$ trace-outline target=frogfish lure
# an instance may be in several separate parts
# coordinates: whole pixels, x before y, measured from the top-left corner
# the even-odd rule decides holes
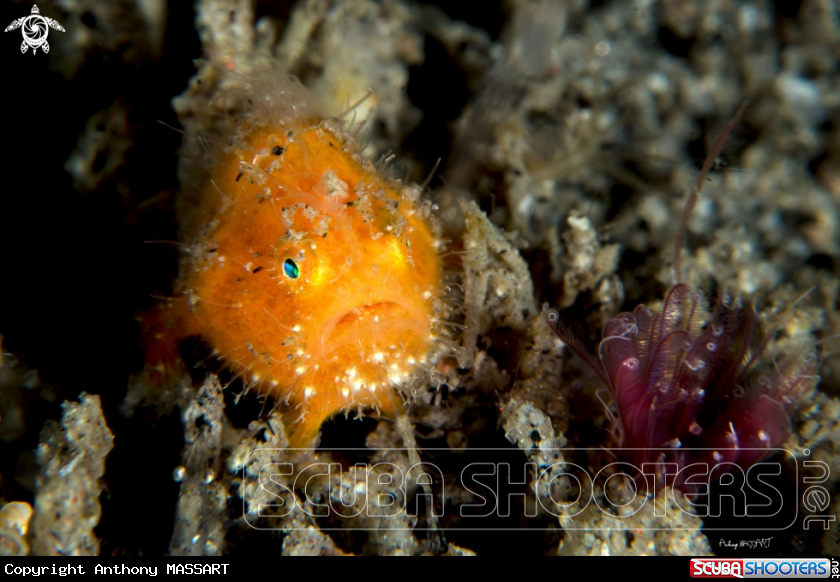
[[[179,365],[178,343],[189,336],[201,336],[228,368],[242,376],[247,386],[273,397],[280,406],[291,446],[310,447],[317,441],[321,424],[335,414],[372,408],[385,415],[396,415],[435,363],[446,342],[440,326],[447,316],[440,241],[429,204],[421,199],[421,188],[389,180],[362,156],[353,135],[342,121],[322,116],[311,103],[310,95],[294,78],[264,83],[243,80],[248,99],[225,133],[201,139],[210,148],[197,192],[182,193],[182,205],[190,208],[180,217],[183,245],[178,283],[172,298],[160,301],[142,316],[148,381],[160,382]]]

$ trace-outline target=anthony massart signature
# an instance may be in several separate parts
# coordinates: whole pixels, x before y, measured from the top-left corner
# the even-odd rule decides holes
[[[759,538],[752,540],[741,540],[738,542],[733,542],[722,539],[719,542],[719,547],[724,547],[734,549],[742,548],[753,549],[761,548],[762,549],[767,549],[770,547],[770,543],[773,538]]]

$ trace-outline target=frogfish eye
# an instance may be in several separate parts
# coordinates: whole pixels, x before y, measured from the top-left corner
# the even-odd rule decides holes
[[[293,279],[298,278],[299,274],[299,269],[296,263],[291,259],[286,259],[283,265],[284,269],[284,273],[289,277]]]

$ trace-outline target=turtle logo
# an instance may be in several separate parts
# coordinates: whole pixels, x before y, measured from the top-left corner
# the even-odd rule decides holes
[[[50,47],[47,41],[48,31],[48,27],[65,33],[65,30],[56,20],[46,17],[40,15],[37,5],[33,5],[30,15],[13,21],[3,32],[7,32],[18,28],[22,28],[23,41],[20,48],[22,53],[26,53],[28,48],[32,47],[34,55],[38,48],[42,48],[45,54],[49,52]]]

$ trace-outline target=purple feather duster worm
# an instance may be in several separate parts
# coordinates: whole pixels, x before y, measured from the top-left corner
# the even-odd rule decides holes
[[[643,463],[675,463],[676,469],[658,475],[656,489],[665,484],[691,490],[691,475],[707,473],[700,469],[677,472],[696,464],[708,463],[712,478],[753,465],[782,444],[790,432],[790,418],[801,395],[815,386],[817,361],[812,347],[803,346],[778,363],[760,363],[760,358],[771,336],[760,333],[755,309],[742,307],[741,302],[724,297],[711,314],[705,309],[703,295],[682,284],[672,287],[658,315],[642,304],[631,313],[621,313],[606,324],[599,350],[600,361],[590,356],[560,323],[557,311],[547,311],[547,320],[552,329],[593,367],[611,391],[617,409],[619,445],[626,449],[623,460],[642,470]]]

